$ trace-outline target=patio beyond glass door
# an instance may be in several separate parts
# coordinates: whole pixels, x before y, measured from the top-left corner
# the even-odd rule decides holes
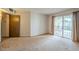
[[[70,15],[66,15],[68,16],[59,16],[55,17],[54,26],[54,35],[61,36],[62,37],[71,39],[72,35],[72,16]]]

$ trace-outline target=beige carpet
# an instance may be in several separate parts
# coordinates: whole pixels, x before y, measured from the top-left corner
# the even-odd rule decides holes
[[[74,42],[73,43],[71,39],[68,39],[55,36],[49,35],[41,35],[43,36],[29,37],[21,37],[17,38],[19,37],[13,38],[7,38],[2,41],[1,46],[1,51],[78,51],[79,49],[79,43]]]

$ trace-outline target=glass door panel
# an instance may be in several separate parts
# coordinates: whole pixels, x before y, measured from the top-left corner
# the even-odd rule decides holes
[[[62,17],[60,15],[59,17],[55,17],[54,26],[54,34],[58,36],[62,36]]]
[[[72,16],[64,16],[63,23],[63,37],[68,38],[70,38],[71,40],[72,28]]]

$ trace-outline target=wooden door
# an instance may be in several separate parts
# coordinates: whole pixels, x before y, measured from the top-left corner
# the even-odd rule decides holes
[[[9,26],[9,31],[10,29],[9,33],[10,37],[19,37],[20,35],[20,16],[18,15],[10,15]]]

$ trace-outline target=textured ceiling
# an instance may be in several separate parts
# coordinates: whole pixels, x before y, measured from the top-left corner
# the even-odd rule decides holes
[[[43,14],[52,14],[64,11],[70,9],[68,8],[16,8],[16,10],[21,11],[30,11]]]

